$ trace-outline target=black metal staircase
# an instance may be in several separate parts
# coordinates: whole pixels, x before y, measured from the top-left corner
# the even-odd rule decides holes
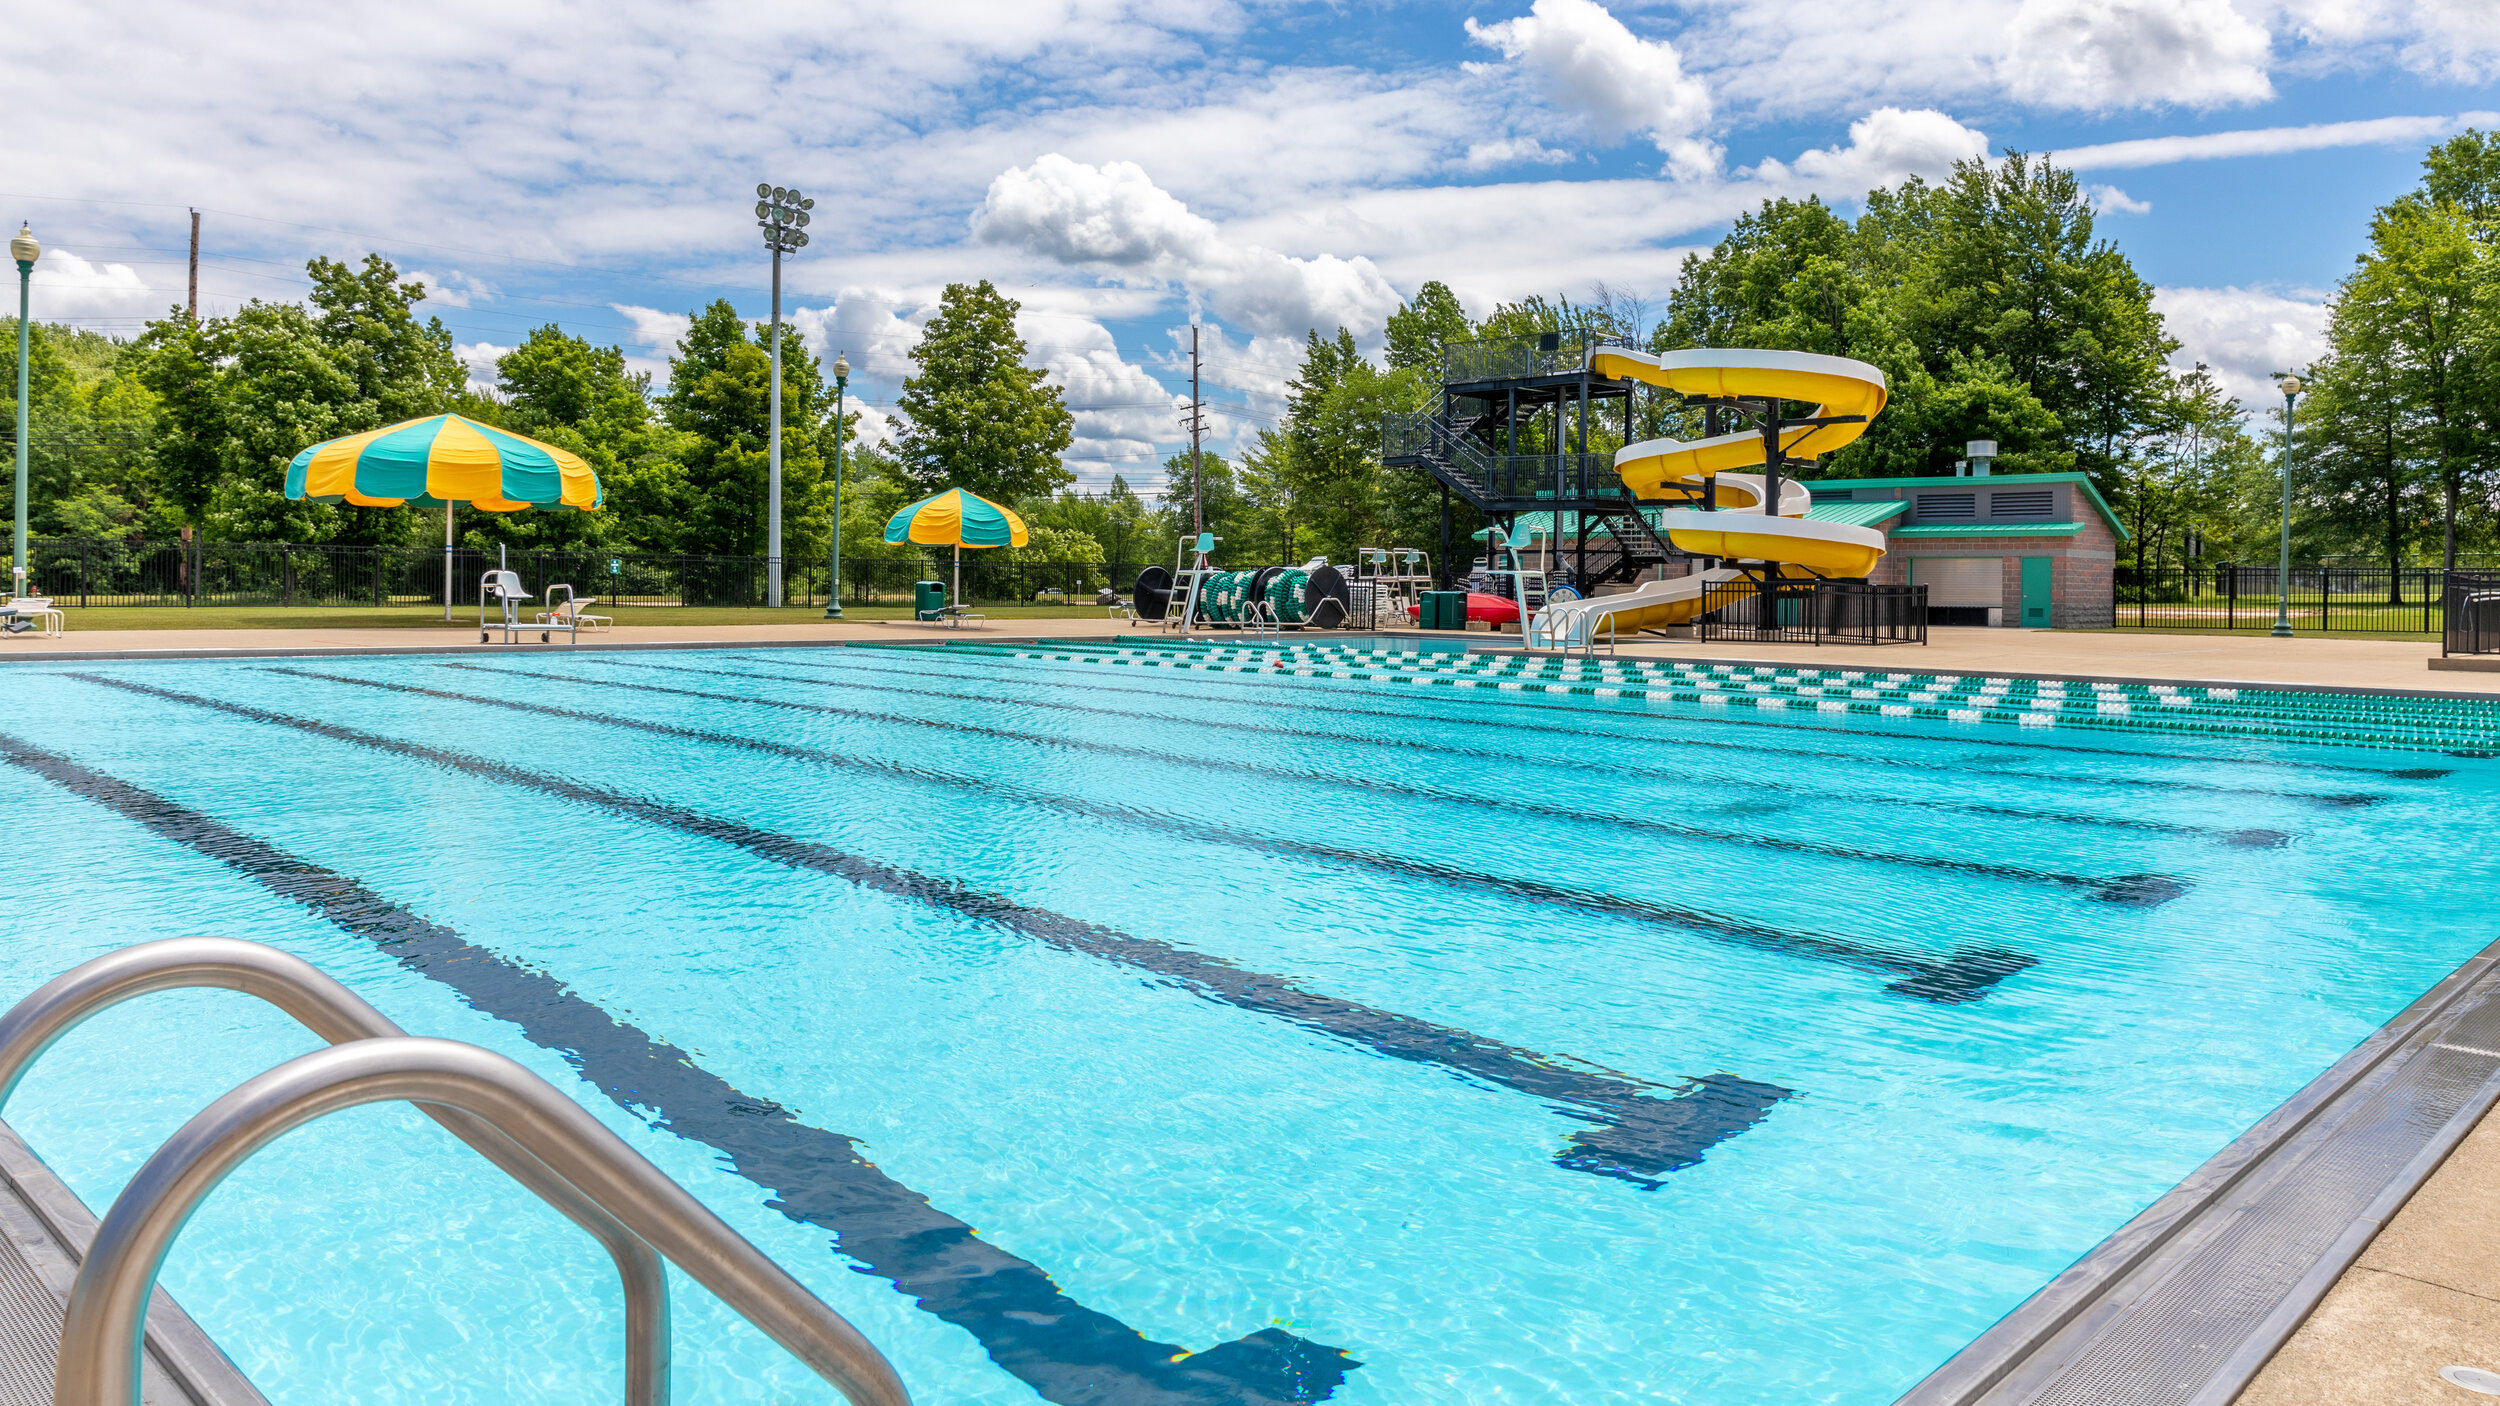
[[[1593,417],[1620,414],[1624,440],[1631,434],[1634,384],[1594,373],[1589,355],[1600,342],[1571,342],[1551,335],[1454,344],[1443,349],[1440,406],[1433,411],[1383,417],[1382,459],[1390,467],[1421,468],[1446,489],[1441,561],[1451,559],[1447,503],[1449,494],[1509,527],[1521,513],[1577,514],[1585,527],[1605,526],[1605,535],[1591,543],[1577,532],[1569,545],[1580,565],[1574,576],[1585,585],[1636,579],[1646,568],[1684,557],[1641,516],[1640,505],[1614,471],[1612,453],[1588,451]],[[1545,445],[1544,452],[1520,453],[1522,434]]]

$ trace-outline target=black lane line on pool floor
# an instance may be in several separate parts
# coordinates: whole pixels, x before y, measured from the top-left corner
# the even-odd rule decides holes
[[[1549,1100],[1554,1111],[1595,1126],[1571,1132],[1556,1165],[1654,1188],[1659,1178],[1699,1162],[1709,1147],[1748,1129],[1793,1090],[1722,1073],[1701,1076],[1664,1098],[1652,1094],[1658,1085],[1319,992],[1176,944],[1130,934],[931,876],[691,809],[555,777],[468,754],[389,738],[338,725],[103,676],[73,673],[67,677],[296,730],[552,796],[737,847],[790,868],[829,875],[870,890],[939,908],[1069,952],[1152,973],[1203,999],[1267,1015],[1389,1058],[1441,1067],[1453,1074]]]
[[[639,1120],[719,1151],[735,1172],[770,1193],[769,1208],[834,1235],[839,1253],[916,1300],[922,1309],[973,1334],[997,1364],[1058,1406],[1300,1406],[1329,1397],[1357,1363],[1344,1353],[1272,1326],[1200,1353],[1157,1341],[1065,1295],[1045,1271],[1000,1249],[861,1156],[858,1139],[803,1124],[775,1102],[746,1094],[700,1066],[692,1055],[616,1017],[544,972],[520,965],[380,896],[355,879],[321,867],[152,792],[0,732],[0,757],[219,863],[389,954],[406,969],[454,989],[474,1010],[517,1026],[532,1042],[563,1057],[613,1102]]]
[[[890,684],[640,662],[594,657],[581,661],[603,666],[867,691],[1078,713],[1132,722],[1171,723],[1229,733],[1248,733],[1299,740],[1337,742],[1416,753],[1579,772],[1616,780],[1637,779],[1804,796],[1817,801],[1866,806],[1897,806],[2026,821],[2121,829],[2212,840],[2239,847],[2274,848],[2288,844],[2290,835],[2274,829],[2234,829],[2064,811],[2052,811],[1865,793],[1833,793],[1752,778],[1702,776],[1660,768],[1589,762],[1534,753],[1507,753],[1400,738],[1379,738],[1315,728],[1300,728],[1096,706],[1057,700],[900,687]],[[962,676],[854,665],[853,672],[905,678],[959,680]],[[1155,691],[1095,685],[1082,692],[1155,695]]]
[[[1075,750],[1271,780],[1308,783],[1588,826],[1636,830],[1688,840],[1936,871],[2082,891],[2099,902],[2148,907],[2181,896],[2188,886],[2182,878],[2156,873],[2090,876],[1979,861],[1861,849],[1779,837],[1712,830],[1643,817],[1601,814],[1527,801],[1238,761],[1196,757],[1110,743],[918,717],[908,714],[463,663],[445,663],[438,667],[599,688],[634,691],[805,712]]]
[[[1815,726],[1756,717],[1742,719],[1636,710],[1640,700],[1628,700],[1615,709],[1487,696],[1481,691],[1436,690],[1411,694],[1417,701],[1474,708],[1561,714],[1584,719],[1669,721],[1721,728],[1779,730],[1946,746],[2022,749],[2033,744],[1894,731]],[[2340,808],[2371,805],[2385,798],[2376,794],[2288,791],[2185,781],[2011,770],[1996,766],[1992,757],[1959,759],[1989,774],[2081,785],[2284,799]],[[1694,746],[1792,756],[1841,759],[1857,764],[1948,772],[1947,762],[1745,742],[1720,741],[1535,726],[1536,730],[1612,743],[1630,742],[1667,747]],[[1214,676],[1211,670],[1174,668],[1162,676],[1189,683],[1286,696],[1314,684],[1337,684],[1328,696],[1386,699],[1409,696],[1357,685],[1370,681],[1266,675],[1268,679]],[[1008,646],[965,645],[939,646],[881,644],[849,648],[937,658],[949,652],[999,660],[1033,672],[1096,679],[1108,676],[1109,668],[1019,657],[1004,652]],[[2065,750],[2126,760],[2205,761],[2228,765],[2269,766],[2277,763],[2173,754],[2124,753],[2106,749],[2040,744],[2042,750]],[[1468,726],[1528,728],[1532,726],[1450,714],[1338,709],[1352,713],[1412,720],[1420,717]],[[2281,763],[2305,768],[2364,771],[2385,779],[2430,780],[2452,774],[2444,769],[2385,770],[2329,764]],[[786,667],[825,669],[854,667],[777,660]],[[1217,695],[1177,693],[1209,701],[1225,701]]]
[[[2001,947],[1964,947],[1941,959],[1832,936],[1773,928],[1729,916],[1378,853],[1228,829],[1178,815],[1098,802],[920,767],[734,734],[394,682],[277,666],[270,672],[383,691],[424,696],[716,745],[1006,800],[1067,814],[1271,855],[1288,854],[1434,882],[1486,894],[1667,928],[1681,934],[1787,957],[1817,960],[1894,977],[1884,990],[1944,1005],[1977,1001],[2008,977],[2039,964],[2030,954]]]

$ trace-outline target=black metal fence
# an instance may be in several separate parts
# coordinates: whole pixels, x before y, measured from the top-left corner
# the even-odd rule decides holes
[[[1703,612],[1695,621],[1695,638],[1761,642],[1860,644],[1927,643],[1927,586],[1877,585],[1848,581],[1775,579],[1765,584],[1741,579],[1704,588]]]
[[[137,542],[79,539],[32,539],[29,545],[29,592],[72,606],[276,606],[369,607],[441,604],[447,591],[444,550],[273,543]],[[569,583],[579,595],[618,605],[756,607],[768,600],[766,557],[527,549],[500,557],[542,599],[548,583]],[[967,601],[989,604],[1085,599],[1105,585],[1133,581],[1139,565],[1009,561],[990,553],[966,553],[961,581]],[[917,580],[952,580],[951,557],[880,557],[844,561],[842,586],[845,605],[909,605]],[[449,596],[454,607],[476,607],[480,575],[498,563],[499,554],[462,548],[449,553]],[[820,607],[825,601],[827,562],[785,558],[784,601]]]
[[[2280,614],[2295,631],[2409,634],[2441,633],[2450,574],[2441,569],[2311,565],[2293,567],[2284,592],[2278,566],[2222,564],[2138,570],[2121,564],[2113,576],[2113,623],[2119,628],[2171,628],[2197,630],[2271,630]]]
[[[2442,654],[2500,654],[2500,573],[2458,571],[2451,574],[2443,595]]]

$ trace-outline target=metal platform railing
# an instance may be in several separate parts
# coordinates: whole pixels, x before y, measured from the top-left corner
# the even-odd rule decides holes
[[[177,1132],[127,1185],[95,1232],[70,1292],[54,1384],[54,1406],[138,1406],[147,1304],[171,1242],[207,1194],[242,1161],[286,1131],[340,1108],[405,1098],[598,1240],[617,1263],[626,1301],[628,1406],[664,1406],[669,1394],[669,1317],[664,1257],[672,1260],[860,1406],[908,1406],[908,1395],[887,1360],[857,1330],[572,1100],[510,1060],[470,1045],[414,1038],[338,982],[302,960],[259,944],[216,938],[187,938],[144,944],[105,955],[57,977],[0,1017],[0,1107],[41,1053],[86,1018],[151,991],[201,987],[236,990],[273,1003],[333,1046],[270,1070],[216,1101]]]

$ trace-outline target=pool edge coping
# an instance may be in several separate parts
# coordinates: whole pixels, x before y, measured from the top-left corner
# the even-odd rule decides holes
[[[1894,1406],[1994,1406],[2028,1399],[2047,1389],[2130,1302],[2120,1291],[2150,1288],[2247,1209],[2232,1201],[2271,1172],[2297,1177],[2302,1161],[2346,1132],[2341,1120],[2321,1123],[2332,1110],[2349,1111],[2437,1045],[2419,1038],[2482,1007],[2500,1004],[2500,940],[2464,961],[2353,1049],[1898,1397]],[[2198,1403],[2236,1400],[2391,1219],[2500,1100],[2500,1071],[2486,1078],[2395,1172],[2330,1248],[2308,1265],[2249,1337],[2229,1351],[2192,1395]]]

